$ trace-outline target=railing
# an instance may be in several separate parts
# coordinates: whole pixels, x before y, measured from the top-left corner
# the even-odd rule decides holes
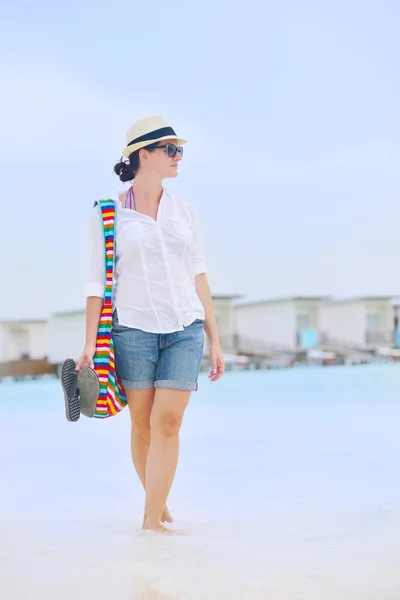
[[[284,345],[266,341],[255,338],[251,338],[237,334],[233,336],[234,346],[235,350],[239,353],[252,355],[262,357],[268,357],[272,355],[290,351],[291,349]]]
[[[389,334],[381,332],[371,331],[365,331],[365,340],[366,344],[392,344],[394,339],[394,334]]]
[[[320,332],[320,346],[345,349],[346,350],[355,350],[359,349],[360,345],[353,341],[346,339],[340,338],[333,336],[327,332]]]
[[[335,348],[340,348],[350,350],[357,350],[361,349],[366,345],[392,345],[394,340],[393,334],[380,332],[365,331],[364,336],[364,343],[359,343],[346,339],[335,337],[326,332],[322,332],[320,335],[320,346],[327,346]]]
[[[232,350],[237,353],[264,358],[275,356],[284,353],[292,353],[296,349],[290,346],[269,341],[235,334],[230,340],[232,346],[233,340],[233,346]],[[358,343],[351,340],[337,337],[331,335],[327,332],[319,332],[318,339],[318,347],[323,348],[346,352],[351,351],[364,351],[366,345],[393,345],[393,339],[391,334],[384,334],[380,332],[366,332],[365,333],[365,343]],[[297,351],[299,348],[300,336],[296,335]],[[228,348],[222,339],[222,348]]]

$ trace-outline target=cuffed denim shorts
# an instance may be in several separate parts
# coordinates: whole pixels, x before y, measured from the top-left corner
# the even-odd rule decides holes
[[[155,387],[194,391],[198,388],[197,382],[203,353],[204,337],[203,320],[196,320],[181,331],[165,334],[152,333],[125,326],[119,325],[117,311],[113,312],[113,332],[116,372],[124,388],[130,390],[142,390]]]

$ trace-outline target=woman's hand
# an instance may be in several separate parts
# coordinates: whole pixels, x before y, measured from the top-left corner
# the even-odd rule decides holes
[[[76,371],[78,371],[83,367],[89,367],[94,368],[93,358],[96,349],[95,346],[85,346],[85,347],[78,362],[76,366]]]
[[[209,376],[210,381],[214,382],[221,378],[224,374],[225,370],[225,363],[223,353],[219,342],[211,342],[209,348],[209,356],[211,364],[211,370]]]

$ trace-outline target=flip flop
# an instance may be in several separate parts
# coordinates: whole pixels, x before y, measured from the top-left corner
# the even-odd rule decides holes
[[[66,359],[62,366],[61,377],[61,383],[64,394],[66,418],[71,422],[76,422],[80,417],[80,413],[79,390],[77,386],[77,380],[78,374],[75,369],[77,365],[73,359]]]
[[[80,410],[83,415],[90,418],[94,416],[96,404],[98,399],[100,388],[98,377],[95,371],[89,367],[82,367],[77,375],[78,381],[80,400]]]

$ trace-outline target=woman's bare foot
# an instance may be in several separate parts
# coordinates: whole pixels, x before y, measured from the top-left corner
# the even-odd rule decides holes
[[[162,521],[151,521],[147,519],[146,518],[143,522],[142,528],[143,530],[152,531],[165,534],[179,534],[179,532],[170,529],[164,526],[161,522]]]
[[[172,515],[170,513],[168,508],[166,507],[165,507],[161,518],[161,522],[165,522],[172,523],[173,521]]]

